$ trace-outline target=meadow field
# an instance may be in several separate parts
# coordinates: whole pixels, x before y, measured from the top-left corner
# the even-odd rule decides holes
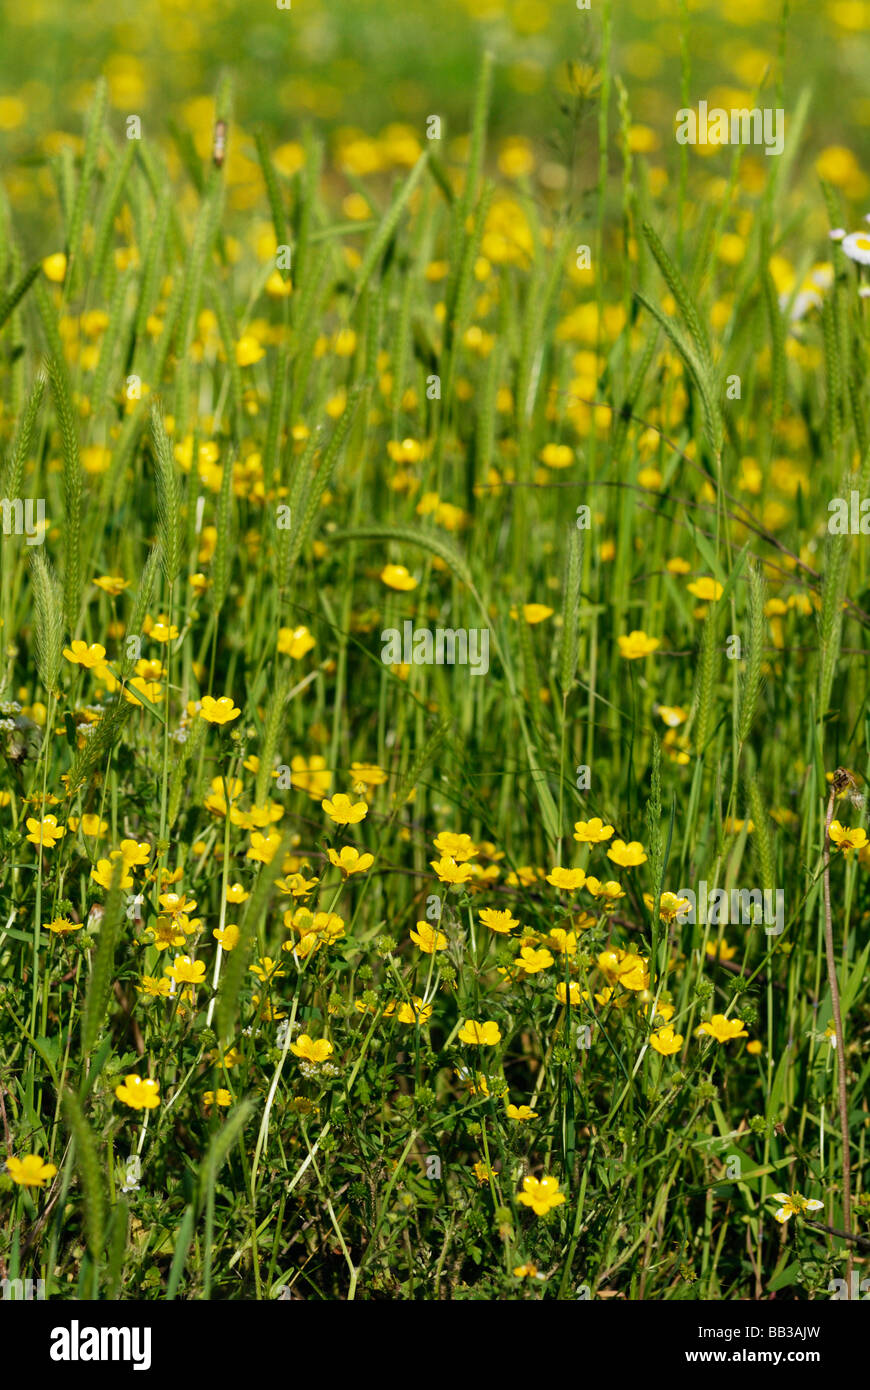
[[[870,3],[563,0],[182,5],[170,0],[79,7],[35,0],[3,15],[0,105],[0,1281],[2,1296],[62,1300],[853,1301],[870,1291],[870,849],[867,826],[870,476],[867,308],[870,291]]]

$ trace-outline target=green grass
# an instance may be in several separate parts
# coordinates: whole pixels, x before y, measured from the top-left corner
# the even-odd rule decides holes
[[[86,111],[82,147],[52,158],[56,187],[37,246],[26,191],[9,179],[0,262],[1,496],[46,499],[45,544],[0,536],[0,1088],[3,1159],[37,1155],[49,1166],[43,1188],[0,1172],[0,1275],[43,1279],[49,1298],[686,1299],[820,1298],[862,1252],[867,1219],[868,854],[829,843],[825,824],[865,822],[868,583],[863,537],[828,534],[829,499],[868,489],[865,314],[858,267],[825,233],[857,223],[840,190],[812,172],[798,103],[782,160],[690,153],[666,183],[636,146],[630,99],[606,25],[597,73],[579,74],[564,120],[578,142],[601,137],[587,186],[581,159],[548,191],[505,161],[504,59],[484,58],[466,98],[467,143],[428,142],[370,174],[348,169],[313,124],[292,173],[272,136],[249,140],[231,114],[251,93],[222,75],[210,113],[229,123],[224,164],[161,127],[132,142],[101,88]],[[699,886],[783,891],[784,930],[675,920],[665,897]],[[415,627],[488,630],[490,667],[384,664],[383,632]],[[470,836],[471,880],[450,886],[434,868],[442,833]],[[806,271],[822,259],[832,266],[817,307],[788,318]],[[548,1176],[566,1199],[542,1215],[523,1202],[525,1180]],[[823,1202],[816,1218],[774,1219],[780,1190]],[[556,866],[619,885],[619,896],[548,882]],[[365,815],[341,826],[320,803],[342,793]],[[130,1107],[131,1075],[158,1083],[156,1107]],[[696,1032],[716,1014],[744,1027],[726,1043]],[[600,817],[612,832],[602,843],[578,843],[574,825]],[[350,845],[372,860],[347,878],[330,857]],[[27,835],[49,813],[66,832],[53,845]],[[643,845],[634,866],[607,857],[616,839]],[[620,639],[637,630],[658,641],[626,656]],[[26,267],[64,251],[62,278]],[[513,931],[493,931],[484,910],[510,911]],[[434,955],[419,948],[420,923],[440,934]],[[414,584],[385,583],[385,566],[405,566]],[[576,246],[590,243],[594,268],[578,271]],[[228,722],[210,722],[211,702],[227,697]],[[73,663],[73,641],[105,648]],[[300,1036],[329,1043],[305,1060]],[[476,1043],[466,1021],[495,1025]],[[659,1053],[662,1023],[680,1039]],[[534,171],[551,156],[530,143]],[[287,278],[274,257],[291,246]]]

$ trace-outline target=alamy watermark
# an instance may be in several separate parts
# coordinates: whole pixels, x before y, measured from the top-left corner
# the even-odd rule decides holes
[[[766,935],[780,935],[784,929],[784,889],[735,888],[730,890],[716,889],[708,890],[707,880],[700,880],[697,893],[693,889],[680,888],[676,897],[688,901],[690,907],[676,914],[675,920],[682,926],[688,922],[715,925],[755,925],[764,924]]]
[[[489,629],[443,629],[415,628],[411,620],[404,620],[402,633],[396,627],[381,631],[382,650],[381,659],[385,665],[469,665],[473,676],[485,675],[489,669]]]
[[[21,1301],[45,1300],[45,1282],[42,1278],[35,1280],[29,1278],[23,1280],[19,1278],[11,1279],[5,1277],[0,1280],[0,1300]]]
[[[837,496],[828,502],[828,510],[831,514],[828,520],[828,532],[836,535],[853,534],[870,535],[870,498],[862,498],[858,490],[850,490],[849,499]]]
[[[2,517],[3,535],[25,535],[27,545],[43,545],[45,538],[45,499],[11,499],[5,498],[0,501],[0,513]]]
[[[725,145],[764,145],[766,156],[782,154],[784,146],[784,109],[767,108],[737,109],[729,111],[716,107],[709,109],[707,101],[701,101],[697,109],[681,108],[676,113],[676,140],[678,144]]]

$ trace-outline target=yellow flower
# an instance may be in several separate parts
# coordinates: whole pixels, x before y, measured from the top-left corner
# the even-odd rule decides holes
[[[193,961],[189,955],[177,955],[173,965],[165,967],[164,973],[179,984],[200,984],[204,982],[205,976],[205,964],[201,961]]]
[[[654,1033],[650,1039],[650,1046],[664,1057],[679,1051],[684,1041],[683,1035],[675,1034],[671,1027],[667,1026]]]
[[[533,1111],[530,1106],[526,1105],[517,1106],[513,1104],[507,1104],[507,1114],[509,1118],[520,1122],[538,1117],[538,1112]]]
[[[57,819],[53,814],[48,814],[40,820],[32,817],[26,819],[26,827],[30,833],[26,837],[29,842],[37,846],[42,845],[47,848],[54,848],[56,843],[65,833],[65,828],[58,825]]]
[[[278,649],[279,653],[287,655],[294,659],[299,659],[315,646],[315,640],[306,626],[300,626],[294,629],[283,627],[279,628]]]
[[[94,579],[92,582],[110,596],[119,596],[132,582],[120,576],[101,576]]]
[[[263,833],[255,830],[251,835],[251,845],[246,854],[246,858],[266,864],[270,864],[281,844],[282,837],[276,832]]]
[[[142,977],[142,983],[136,987],[138,992],[149,998],[156,997],[168,997],[171,989],[169,978],[159,978],[146,975]]]
[[[581,992],[580,985],[575,982],[570,982],[570,1002],[572,1006],[578,1006],[581,1001]],[[565,1005],[568,996],[568,992],[564,981],[560,981],[556,987],[556,999],[560,1004]]]
[[[332,865],[341,869],[345,877],[366,872],[373,862],[373,855],[369,853],[362,853],[353,846],[344,846],[339,853],[332,848],[328,848],[328,856]]]
[[[237,364],[241,367],[252,365],[260,361],[265,354],[265,350],[253,335],[245,334],[235,344],[235,355]]]
[[[256,963],[249,967],[249,971],[257,975],[259,979],[266,981],[271,978],[283,976],[287,973],[278,967],[277,963],[272,958],[265,956]]]
[[[332,783],[332,772],[326,768],[325,758],[321,755],[313,755],[309,761],[300,755],[294,755],[290,762],[293,786],[304,791],[314,799],[321,800],[325,793],[329,791]]]
[[[713,1037],[718,1043],[724,1043],[736,1038],[749,1035],[742,1021],[738,1019],[727,1019],[723,1014],[714,1014],[710,1020],[701,1024],[695,1032],[699,1035],[707,1035]]]
[[[416,932],[413,928],[409,933],[411,938],[424,953],[431,954],[443,950],[447,947],[447,937],[431,924],[425,921],[418,921],[416,925]]]
[[[737,954],[737,947],[729,945],[724,939],[720,941],[708,941],[705,948],[707,956],[714,960],[729,961]]]
[[[659,914],[662,920],[668,923],[672,922],[678,915],[688,912],[690,905],[690,900],[677,897],[674,893],[667,891],[661,894],[659,904]],[[651,912],[653,907],[653,900],[651,895],[644,894],[644,901]]]
[[[466,1020],[460,1029],[458,1035],[460,1041],[469,1044],[492,1046],[500,1041],[502,1036],[498,1024],[493,1021],[476,1022],[472,1020]]]
[[[352,762],[350,770],[350,775],[355,790],[359,791],[366,787],[377,787],[387,782],[388,774],[377,765],[357,762]]]
[[[240,715],[241,710],[235,706],[231,697],[223,696],[216,699],[207,695],[202,698],[200,706],[200,714],[207,722],[221,725],[234,720]]]
[[[586,880],[585,872],[581,869],[567,869],[555,866],[547,877],[547,882],[558,888],[572,891],[583,887]]]
[[[688,592],[705,601],[716,601],[720,598],[723,591],[723,585],[711,577],[703,576],[687,585]]]
[[[554,956],[545,948],[536,949],[531,946],[523,946],[519,952],[518,963],[521,969],[527,974],[537,973],[552,966],[554,962]]]
[[[308,1062],[318,1064],[329,1058],[334,1051],[333,1044],[325,1039],[313,1040],[308,1034],[302,1034],[296,1043],[290,1043],[290,1050],[298,1057]]]
[[[160,1102],[159,1091],[159,1083],[155,1080],[148,1078],[141,1078],[137,1075],[131,1074],[126,1077],[124,1083],[118,1085],[115,1089],[115,1096],[132,1109],[152,1109],[158,1106]]]
[[[364,801],[353,803],[346,793],[337,793],[333,799],[324,799],[321,803],[322,808],[334,823],[341,825],[356,824],[366,817],[369,805]]]
[[[687,719],[688,714],[683,708],[678,706],[672,707],[661,705],[655,705],[654,710],[663,721],[670,728],[676,728]]]
[[[829,832],[829,837],[835,848],[841,851],[847,858],[853,849],[862,850],[868,843],[866,831],[860,827],[850,829],[845,827],[837,820],[832,820]]]
[[[539,1180],[530,1176],[523,1180],[524,1191],[518,1195],[519,1201],[525,1205],[532,1208],[536,1215],[544,1215],[557,1206],[565,1202],[566,1198],[559,1190],[559,1180],[553,1176],[545,1176]]]
[[[480,911],[479,919],[483,925],[500,934],[507,934],[520,925],[519,920],[513,917],[509,910],[500,910],[487,908]]]
[[[123,839],[120,844],[120,854],[128,867],[141,866],[147,864],[151,853],[151,846],[146,842],[137,842],[131,839]]]
[[[139,691],[150,703],[155,703],[162,699],[161,685],[156,682],[149,682],[139,675],[130,679],[129,688],[124,690],[125,700],[137,707],[141,707],[142,702],[131,693],[131,688]]]
[[[396,1015],[398,1022],[406,1024],[427,1023],[431,1017],[433,1010],[433,1004],[425,1005],[421,998],[414,996],[411,1003],[403,1002],[400,1006]]]
[[[632,660],[644,657],[656,650],[660,645],[661,639],[648,636],[643,630],[632,630],[631,634],[618,636],[618,642],[621,656],[626,659]]]
[[[615,901],[625,896],[618,882],[611,880],[603,882],[593,876],[589,876],[586,881],[585,888],[594,897],[602,897],[608,900]]]
[[[64,916],[56,919],[47,925],[47,930],[55,934],[66,934],[77,930],[81,930],[82,924],[73,922]]]
[[[548,443],[541,451],[539,455],[541,461],[547,466],[553,468],[566,468],[573,462],[574,452],[570,446],[564,444]]]
[[[67,268],[67,257],[62,251],[45,257],[42,261],[42,268],[47,278],[54,283],[60,284],[64,281]]]
[[[457,864],[453,857],[443,856],[438,860],[430,861],[431,866],[435,871],[440,882],[451,884],[463,884],[468,882],[472,876],[472,867],[468,864]]]
[[[13,1180],[16,1184],[28,1187],[43,1187],[57,1172],[56,1166],[46,1162],[36,1154],[30,1154],[21,1159],[10,1155],[6,1161],[7,1168]]]
[[[475,857],[478,852],[478,848],[467,834],[444,831],[438,834],[433,842],[436,850],[441,856],[447,856],[461,863]]]
[[[216,1105],[220,1107],[226,1107],[230,1106],[232,1099],[230,1092],[223,1088],[219,1088],[217,1092],[211,1091],[206,1091],[203,1095],[203,1101],[206,1106]]]
[[[530,603],[522,605],[522,614],[527,624],[531,625],[535,625],[551,617],[554,611],[551,607],[538,603]]]
[[[238,926],[230,923],[221,928],[214,929],[212,934],[224,951],[231,951],[238,943],[240,934]]]
[[[175,624],[169,624],[167,618],[163,615],[159,615],[156,621],[147,616],[143,624],[143,631],[153,640],[165,645],[179,636],[179,631]]]
[[[411,575],[405,566],[394,564],[387,564],[380,575],[382,582],[392,589],[400,591],[409,591],[417,587],[418,580]]]
[[[76,640],[71,643],[71,648],[64,648],[63,655],[70,662],[81,665],[89,669],[99,666],[105,661],[106,653],[106,648],[97,643],[90,645],[81,640]]]
[[[81,821],[74,825],[71,817],[68,823],[70,829],[74,830],[80,827],[83,835],[87,837],[99,837],[105,835],[108,830],[108,823],[95,814],[87,813],[81,817]]]
[[[646,862],[647,857],[640,842],[634,841],[627,843],[617,838],[607,850],[607,857],[621,867],[633,867]]]
[[[601,818],[596,817],[588,821],[578,821],[575,825],[574,837],[578,842],[595,844],[604,842],[611,838],[614,833],[614,827],[608,824],[604,824]]]

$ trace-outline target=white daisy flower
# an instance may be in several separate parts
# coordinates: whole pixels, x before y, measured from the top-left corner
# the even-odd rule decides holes
[[[843,250],[849,258],[861,264],[870,265],[870,234],[862,232],[855,232],[846,236],[841,244]]]

